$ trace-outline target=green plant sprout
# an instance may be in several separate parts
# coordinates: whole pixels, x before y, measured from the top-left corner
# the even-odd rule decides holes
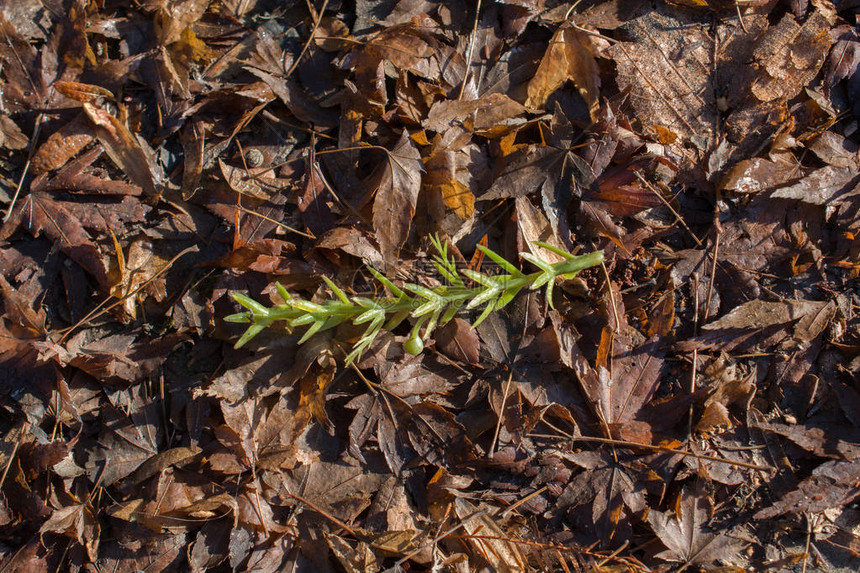
[[[391,296],[372,298],[347,295],[326,276],[321,277],[337,298],[318,303],[294,297],[278,282],[275,286],[285,303],[268,307],[241,293],[231,292],[231,297],[248,310],[225,317],[226,322],[251,324],[234,346],[240,348],[263,330],[278,321],[285,321],[290,328],[308,326],[300,340],[300,345],[317,333],[350,321],[356,325],[367,324],[363,334],[354,344],[346,359],[347,365],[357,361],[382,330],[392,330],[409,317],[415,320],[404,349],[411,354],[418,354],[424,349],[424,344],[435,328],[450,321],[462,306],[469,311],[484,305],[483,310],[472,326],[476,327],[494,311],[502,309],[524,288],[535,290],[545,286],[547,299],[551,307],[554,283],[559,277],[569,279],[584,269],[598,265],[604,260],[602,250],[578,256],[542,242],[536,244],[562,257],[562,261],[551,263],[529,253],[520,253],[521,257],[540,270],[526,275],[504,258],[490,249],[479,245],[478,249],[503,269],[507,274],[490,275],[467,269],[458,269],[455,261],[439,238],[433,236],[430,241],[437,252],[431,259],[435,268],[449,284],[430,287],[407,283],[400,288],[373,268],[368,268],[374,277],[390,292]]]

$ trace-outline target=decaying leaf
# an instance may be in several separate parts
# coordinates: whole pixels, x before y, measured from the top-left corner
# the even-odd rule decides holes
[[[779,98],[789,99],[795,95],[815,77],[823,64],[829,48],[833,41],[830,32],[832,21],[828,21],[828,16],[819,10],[815,10],[803,24],[799,24],[791,14],[786,14],[781,21],[767,31],[760,40],[755,52],[756,61],[765,73],[760,75],[751,85],[752,93],[760,100],[766,102]]]
[[[793,335],[796,342],[810,341],[820,334],[836,314],[836,306],[831,302],[797,301],[771,302],[755,300],[735,308],[728,314],[704,326],[702,334],[698,337],[679,343],[679,347],[686,350],[696,348],[718,348],[726,351],[739,348],[752,348],[757,344],[765,344],[772,345]]]
[[[660,339],[656,337],[635,346],[624,317],[624,308],[620,300],[616,300],[615,308],[621,321],[615,326],[605,326],[601,334],[596,363],[593,367],[588,363],[577,343],[573,342],[565,353],[565,359],[573,369],[588,400],[600,423],[602,431],[610,437],[645,443],[650,442],[650,428],[646,423],[636,419],[638,413],[655,393],[663,363],[663,352],[660,347]],[[564,326],[553,323],[563,337]],[[604,306],[604,312],[615,312]]]

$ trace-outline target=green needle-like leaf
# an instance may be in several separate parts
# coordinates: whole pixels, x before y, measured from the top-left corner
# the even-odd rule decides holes
[[[345,358],[348,364],[358,361],[365,350],[371,346],[382,330],[393,330],[411,316],[413,320],[410,342],[410,350],[420,353],[423,343],[437,326],[449,322],[463,306],[467,311],[485,305],[472,326],[479,326],[492,312],[503,309],[524,288],[537,289],[545,286],[548,303],[552,306],[555,281],[560,277],[574,276],[583,269],[598,265],[603,261],[602,251],[576,256],[544,243],[536,244],[564,258],[558,263],[551,263],[529,253],[520,253],[521,257],[540,270],[526,275],[495,251],[483,246],[476,247],[509,274],[493,276],[469,269],[458,269],[456,261],[448,253],[447,245],[438,237],[431,237],[431,243],[438,253],[430,259],[438,273],[448,284],[430,288],[410,282],[400,287],[374,269],[369,269],[374,278],[393,295],[373,298],[349,296],[328,277],[321,277],[336,298],[319,303],[295,297],[280,283],[276,283],[277,291],[285,303],[268,307],[242,293],[234,292],[229,295],[247,310],[224,317],[226,322],[250,324],[235,346],[239,348],[276,321],[286,321],[290,327],[308,327],[298,342],[303,343],[319,332],[347,322],[368,325]],[[467,286],[462,277],[468,279],[475,286]]]

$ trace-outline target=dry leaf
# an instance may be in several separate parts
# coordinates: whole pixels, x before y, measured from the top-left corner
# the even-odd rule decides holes
[[[600,84],[599,71],[593,54],[591,39],[585,32],[566,24],[561,27],[554,35],[535,75],[528,84],[528,97],[524,105],[531,109],[539,109],[544,107],[548,98],[567,81],[571,81],[576,85],[594,119],[599,103],[599,88]]]
[[[419,153],[405,129],[399,141],[387,155],[385,163],[381,168],[373,206],[373,224],[380,247],[387,264],[393,264],[395,257],[407,239],[412,219],[414,215],[421,183],[421,174],[423,169]]]

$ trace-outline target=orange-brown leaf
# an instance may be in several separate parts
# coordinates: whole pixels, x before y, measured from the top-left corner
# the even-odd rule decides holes
[[[533,109],[543,108],[548,98],[567,81],[572,81],[587,104],[593,118],[597,109],[600,83],[598,67],[591,49],[591,41],[587,34],[566,24],[555,33],[535,75],[528,85],[528,97],[525,103],[526,107]]]

